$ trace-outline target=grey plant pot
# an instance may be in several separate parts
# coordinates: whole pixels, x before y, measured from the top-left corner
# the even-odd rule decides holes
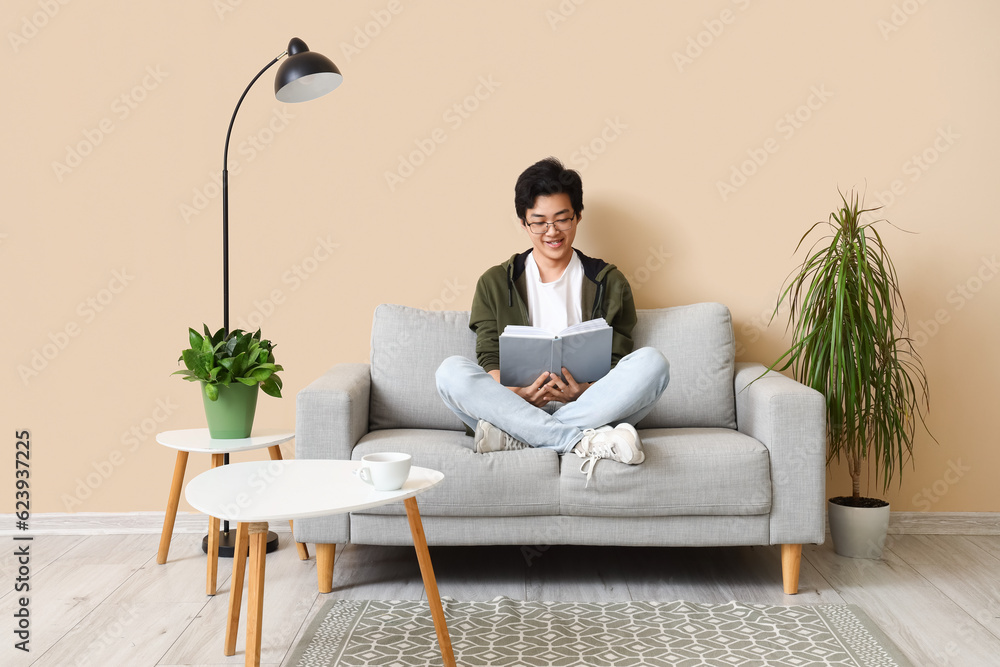
[[[836,553],[842,556],[854,558],[877,559],[881,558],[888,530],[890,508],[888,504],[884,507],[872,508],[859,508],[843,506],[828,500],[828,510],[831,535]]]

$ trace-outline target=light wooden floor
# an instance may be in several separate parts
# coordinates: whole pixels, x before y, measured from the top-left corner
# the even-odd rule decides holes
[[[539,550],[516,547],[431,548],[441,595],[463,600],[482,600],[501,595],[521,599],[609,601],[634,599],[773,604],[851,603],[861,606],[917,665],[1000,666],[1000,537],[989,536],[891,535],[882,561],[851,560],[836,556],[829,544],[805,547],[799,596],[783,596],[777,548],[696,549],[557,547]],[[236,657],[223,657],[222,644],[231,560],[220,561],[219,594],[213,598],[204,595],[205,563],[200,536],[180,533],[174,537],[167,565],[156,565],[157,535],[38,536],[31,545],[31,654],[13,650],[15,593],[9,589],[17,574],[11,546],[0,559],[6,594],[0,598],[0,665],[111,667],[244,664],[242,631]],[[284,532],[279,550],[268,556],[263,631],[262,665],[283,665],[304,628],[325,600],[334,597],[366,599],[421,599],[424,595],[415,554],[410,548],[352,546],[338,548],[332,595],[316,593],[315,560],[298,561],[289,533]]]

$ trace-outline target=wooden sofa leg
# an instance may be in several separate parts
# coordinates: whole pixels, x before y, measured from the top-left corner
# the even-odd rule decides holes
[[[793,595],[798,593],[800,567],[802,550],[802,544],[781,544],[781,553],[782,569],[784,592],[789,595]]]
[[[336,544],[323,544],[317,543],[315,546],[318,583],[318,591],[321,593],[330,593],[332,589],[333,570]]]

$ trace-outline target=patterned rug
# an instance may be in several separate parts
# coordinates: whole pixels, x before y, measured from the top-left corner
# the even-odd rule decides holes
[[[676,602],[639,602],[593,603],[516,601],[501,596],[489,602],[460,602],[443,598],[445,614],[457,663],[461,667],[691,666],[730,667],[765,666],[912,667],[862,610],[852,605],[778,606]],[[360,601],[336,600],[325,603],[286,664],[298,667],[338,667],[378,665],[400,667],[442,665],[440,653],[427,601]]]

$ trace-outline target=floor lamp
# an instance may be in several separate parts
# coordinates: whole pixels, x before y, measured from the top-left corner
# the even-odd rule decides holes
[[[236,104],[226,135],[222,176],[223,216],[223,273],[224,327],[226,336],[230,332],[229,281],[229,249],[228,245],[229,227],[228,202],[228,154],[231,135],[237,114],[244,99],[255,82],[271,67],[287,55],[286,60],[279,66],[274,83],[275,96],[279,101],[289,103],[306,102],[322,96],[336,89],[343,82],[343,76],[335,64],[323,55],[310,51],[305,42],[298,38],[292,38],[286,50],[273,59],[251,80]],[[230,532],[229,522],[225,520],[219,543],[219,555],[229,557],[233,556],[235,537]],[[268,535],[267,553],[277,548],[277,535],[272,533]],[[207,553],[208,541],[207,535],[203,541],[203,550]],[[229,464],[229,454],[225,453],[224,464]]]

